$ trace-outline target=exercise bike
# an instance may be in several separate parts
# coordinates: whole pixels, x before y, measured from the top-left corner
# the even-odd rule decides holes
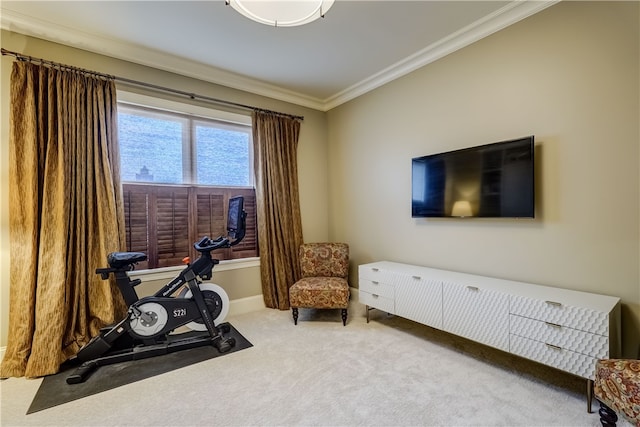
[[[117,285],[128,307],[128,313],[122,320],[105,328],[79,351],[68,363],[75,366],[80,365],[65,381],[69,384],[83,383],[92,372],[100,366],[157,356],[211,344],[221,353],[229,352],[235,345],[235,338],[223,336],[230,331],[230,324],[222,323],[228,312],[229,299],[225,291],[216,284],[201,281],[211,279],[213,267],[220,262],[211,256],[212,251],[237,245],[245,237],[246,213],[243,208],[243,196],[229,199],[227,230],[228,234],[213,240],[205,236],[193,246],[200,253],[199,258],[181,271],[179,275],[151,296],[139,298],[134,287],[141,283],[140,279],[131,280],[128,274],[138,262],[146,260],[146,254],[138,252],[115,252],[108,255],[107,260],[109,267],[95,270],[106,281],[112,273],[115,277]],[[183,326],[202,333],[169,335],[176,329]]]

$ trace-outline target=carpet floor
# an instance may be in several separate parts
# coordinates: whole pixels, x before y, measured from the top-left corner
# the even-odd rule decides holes
[[[347,326],[342,326],[339,311],[300,310],[299,324],[294,327],[290,312],[266,309],[232,317],[228,319],[254,346],[241,351],[207,360],[26,415],[28,408],[42,381],[14,377],[0,382],[1,426],[393,426],[600,426],[598,414],[586,412],[586,381],[548,367],[400,318],[373,311],[371,323],[366,323],[363,305],[352,301]],[[629,427],[628,423],[621,421],[618,426]]]

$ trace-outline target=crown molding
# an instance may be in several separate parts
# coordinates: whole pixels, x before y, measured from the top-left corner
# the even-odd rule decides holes
[[[325,112],[452,53],[559,2],[561,0],[517,0],[511,2],[504,7],[412,55],[324,100],[265,83],[195,61],[186,59],[130,43],[119,41],[36,19],[5,9],[1,9],[0,28],[38,38],[170,72],[302,106]]]
[[[120,41],[37,19],[5,9],[1,9],[0,28],[10,31],[85,50],[142,65],[248,92],[323,111],[324,107],[322,100],[233,73],[199,62],[179,57],[135,44]]]
[[[503,29],[557,3],[562,0],[515,0],[493,13],[473,23],[383,70],[363,80],[324,100],[324,111],[327,111],[420,68],[425,66],[447,55],[463,48],[479,40]]]

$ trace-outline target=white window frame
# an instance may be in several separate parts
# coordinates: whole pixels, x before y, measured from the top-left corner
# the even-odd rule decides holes
[[[202,118],[242,125],[252,126],[252,120],[251,116],[185,103],[150,96],[117,89],[117,102],[134,106],[152,108],[174,113],[191,115],[195,118]],[[130,276],[139,278],[144,282],[156,280],[170,280],[184,267],[178,266],[131,271]],[[221,260],[219,265],[215,270],[219,272],[229,270],[256,267],[260,265],[260,256],[240,259]],[[253,170],[253,157],[254,153],[252,135],[251,131],[249,137],[250,150],[249,155],[250,171],[250,186],[255,187],[255,180]]]
[[[251,116],[185,103],[130,92],[121,90],[117,90],[117,102],[121,103],[144,108],[150,108],[172,113],[191,116],[195,123],[199,118],[213,120],[221,122],[221,127],[225,128],[224,123],[244,125],[249,127],[249,181],[248,185],[242,187],[255,187],[255,180],[253,171],[254,159],[253,160],[254,152],[251,128],[252,124],[252,120]],[[183,159],[183,162],[191,162],[188,169],[183,166],[183,174],[187,169],[191,175],[197,173],[193,168],[195,164],[195,147],[191,145],[189,154]],[[191,184],[196,185],[194,176],[187,177],[183,176],[184,183],[179,185],[187,185]],[[193,142],[194,135],[189,135]]]

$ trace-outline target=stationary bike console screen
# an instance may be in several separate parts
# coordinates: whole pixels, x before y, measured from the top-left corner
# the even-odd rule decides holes
[[[244,236],[246,227],[245,222],[246,214],[243,209],[243,197],[239,196],[229,199],[229,205],[228,212],[227,231],[229,236],[235,239],[242,239]]]
[[[213,267],[220,261],[211,257],[211,251],[236,246],[245,237],[246,213],[243,208],[243,196],[230,198],[228,205],[227,235],[212,239],[206,236],[194,243],[194,247],[200,254],[198,259],[188,265],[172,280],[151,296],[139,298],[134,287],[141,283],[140,279],[131,280],[128,274],[138,262],[146,260],[146,254],[138,252],[116,252],[108,255],[107,260],[109,267],[96,269],[96,273],[106,280],[113,274],[119,289],[128,307],[127,315],[117,323],[104,328],[68,362],[81,365],[66,380],[68,384],[82,383],[99,366],[151,357],[211,344],[221,353],[231,350],[235,345],[235,338],[223,336],[230,331],[230,325],[223,322],[229,310],[229,299],[224,289],[213,283],[203,281],[211,279]],[[183,338],[178,334],[171,334],[176,329],[183,326],[200,333]]]

